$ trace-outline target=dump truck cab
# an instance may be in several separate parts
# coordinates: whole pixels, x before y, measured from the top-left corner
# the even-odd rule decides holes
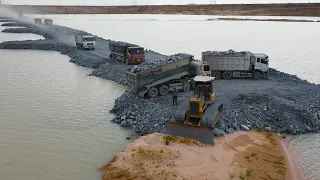
[[[80,49],[95,49],[96,41],[96,37],[94,35],[86,34],[77,34],[76,36],[75,34],[75,38],[76,46]]]
[[[255,70],[258,70],[263,72],[267,72],[269,69],[269,58],[266,54],[260,53],[252,53],[254,54],[250,57],[252,61],[250,61],[254,64],[252,64]]]
[[[126,51],[127,53],[127,57],[130,62],[130,64],[139,64],[143,62],[144,62],[145,58],[145,55],[144,48],[140,47],[128,47]]]
[[[211,76],[211,73],[210,66],[207,62],[195,60],[194,59],[191,63],[190,75],[191,74],[192,74],[196,76],[198,75],[201,76]]]

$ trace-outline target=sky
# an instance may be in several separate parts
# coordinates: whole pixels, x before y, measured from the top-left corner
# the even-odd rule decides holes
[[[320,2],[320,0],[4,0],[0,0],[1,2],[7,4],[28,4],[37,5],[35,4],[42,5],[131,5],[132,3],[136,1],[138,5],[169,4],[188,4],[192,3],[199,4],[209,4],[210,2],[211,1],[213,5],[216,1],[216,4],[230,4],[232,3],[237,4],[246,3],[244,4],[251,3],[297,3]]]

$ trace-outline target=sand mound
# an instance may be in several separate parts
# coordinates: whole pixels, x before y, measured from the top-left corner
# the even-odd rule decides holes
[[[133,143],[127,145],[122,152],[118,153],[108,165],[101,167],[102,180],[117,179],[155,179],[159,180],[164,179],[195,179],[199,180],[204,179],[248,179],[252,180],[257,179],[279,180],[288,178],[287,162],[283,153],[280,141],[280,137],[272,133],[260,132],[255,131],[253,132],[237,132],[224,137],[216,138],[216,146],[211,146],[205,145],[192,139],[171,136],[157,133],[141,137]]]

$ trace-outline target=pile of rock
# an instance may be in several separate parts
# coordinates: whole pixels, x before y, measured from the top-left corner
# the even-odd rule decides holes
[[[227,50],[229,51],[208,51],[204,52],[204,54],[208,54],[219,55],[232,55],[243,54],[246,52],[238,52],[231,49]]]
[[[146,62],[139,65],[137,65],[133,66],[130,70],[130,72],[135,73],[137,73],[146,70],[155,68],[166,64],[174,62],[180,60],[184,58],[186,58],[187,55],[183,54],[179,53],[181,54],[176,54],[169,56],[162,56],[157,58],[149,59]]]

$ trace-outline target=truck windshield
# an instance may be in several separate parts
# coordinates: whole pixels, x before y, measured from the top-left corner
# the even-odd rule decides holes
[[[268,64],[268,58],[264,59],[265,58],[261,58],[261,63],[266,64]]]
[[[83,38],[83,41],[94,41],[95,38],[93,37],[86,37],[88,38]]]
[[[144,49],[142,48],[129,48],[129,50],[128,50],[130,54],[144,54]]]

